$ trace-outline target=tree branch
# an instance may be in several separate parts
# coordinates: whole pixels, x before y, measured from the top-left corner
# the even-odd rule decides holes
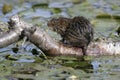
[[[27,36],[30,42],[31,42],[43,51],[46,55],[50,55],[55,56],[62,55],[79,57],[83,55],[82,50],[81,48],[70,47],[66,46],[63,44],[54,40],[43,30],[39,27],[38,26],[34,26],[31,24],[25,22],[19,19],[19,17],[15,15],[11,18],[9,23],[10,27],[9,26],[10,30],[7,32],[5,32],[0,35],[0,48],[7,46],[15,42],[16,42],[21,39],[20,37],[22,32],[25,36]],[[100,55],[115,55],[120,54],[120,43],[118,42],[108,42],[110,43],[102,42],[93,42],[88,46],[87,55],[97,56]]]

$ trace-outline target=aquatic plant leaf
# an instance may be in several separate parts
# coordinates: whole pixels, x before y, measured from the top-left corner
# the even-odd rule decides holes
[[[38,4],[34,4],[32,7],[33,9],[40,8],[47,8],[48,7],[48,3],[42,3]]]
[[[98,18],[107,18],[110,19],[108,18],[120,19],[120,16],[118,15],[113,15],[102,13],[104,14],[99,14],[95,17]]]
[[[79,62],[74,62],[70,61],[65,63],[62,65],[71,67],[76,68],[82,68],[80,69],[84,68],[88,68],[86,67],[90,68],[91,66],[91,64],[90,63],[85,61]]]
[[[119,36],[120,33],[120,25],[116,31]]]
[[[16,61],[19,59],[11,55],[7,55],[4,57],[8,60],[11,60]]]
[[[17,53],[19,49],[20,48],[15,47],[11,49],[13,50],[12,51],[15,53]]]
[[[4,14],[5,14],[11,11],[12,11],[13,7],[12,5],[8,4],[4,4],[2,8],[3,15]]]
[[[52,11],[54,13],[59,13],[63,11],[59,8],[53,8]]]

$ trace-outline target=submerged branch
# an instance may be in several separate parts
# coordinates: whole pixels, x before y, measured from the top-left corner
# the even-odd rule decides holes
[[[9,32],[6,32],[0,35],[0,48],[3,47],[7,46],[19,40],[22,32],[25,36],[27,36],[30,42],[31,42],[43,51],[46,55],[50,55],[54,56],[63,55],[75,56],[78,57],[83,55],[82,50],[81,48],[70,47],[66,46],[63,44],[54,40],[43,30],[39,27],[33,26],[28,23],[27,23],[23,21],[18,18],[14,17],[11,18],[9,23],[12,28],[12,29],[10,28]],[[100,55],[113,55],[120,54],[119,51],[120,53],[120,42],[115,42],[117,43],[113,42],[108,43],[102,42],[94,42],[92,43],[88,46],[87,55],[93,55],[91,56],[95,55],[93,56]]]

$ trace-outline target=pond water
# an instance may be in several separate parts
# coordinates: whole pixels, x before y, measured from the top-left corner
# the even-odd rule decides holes
[[[118,55],[106,56],[96,56],[98,57],[89,56],[83,57],[86,59],[84,60],[78,59],[71,57],[63,57],[65,56],[51,57],[47,56],[48,60],[41,54],[43,56],[39,56],[40,52],[40,50],[35,46],[31,43],[27,42],[24,45],[24,47],[22,47],[22,41],[18,42],[13,44],[7,47],[3,48],[0,49],[0,80],[119,80],[120,74],[120,56]],[[52,37],[56,39],[56,40],[60,40],[60,35],[57,34],[48,29],[47,24],[46,26],[47,21],[53,17],[58,17],[62,16],[66,17],[83,16],[89,19],[94,26],[95,32],[95,40],[99,38],[109,38],[113,40],[119,40],[120,36],[116,35],[116,31],[119,26],[120,28],[120,1],[118,0],[106,0],[108,1],[102,0],[51,0],[1,0],[0,3],[0,22],[4,22],[6,23],[12,15],[17,14],[24,20],[30,23],[39,25],[42,28]]]

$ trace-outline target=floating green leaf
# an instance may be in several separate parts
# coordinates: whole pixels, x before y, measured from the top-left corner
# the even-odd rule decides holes
[[[62,10],[59,8],[53,8],[52,11],[54,13],[60,13]]]
[[[38,8],[47,8],[48,7],[48,3],[42,3],[38,4],[34,4],[32,7],[33,9]]]
[[[9,60],[17,61],[18,59],[15,57],[11,55],[6,55],[5,58]]]
[[[12,5],[8,4],[4,4],[2,8],[3,15],[4,14],[5,14],[11,11],[12,11],[13,8]]]
[[[98,18],[109,18],[120,19],[120,16],[118,15],[112,15],[105,13],[107,14],[103,13],[101,14],[99,14],[95,17]]]

